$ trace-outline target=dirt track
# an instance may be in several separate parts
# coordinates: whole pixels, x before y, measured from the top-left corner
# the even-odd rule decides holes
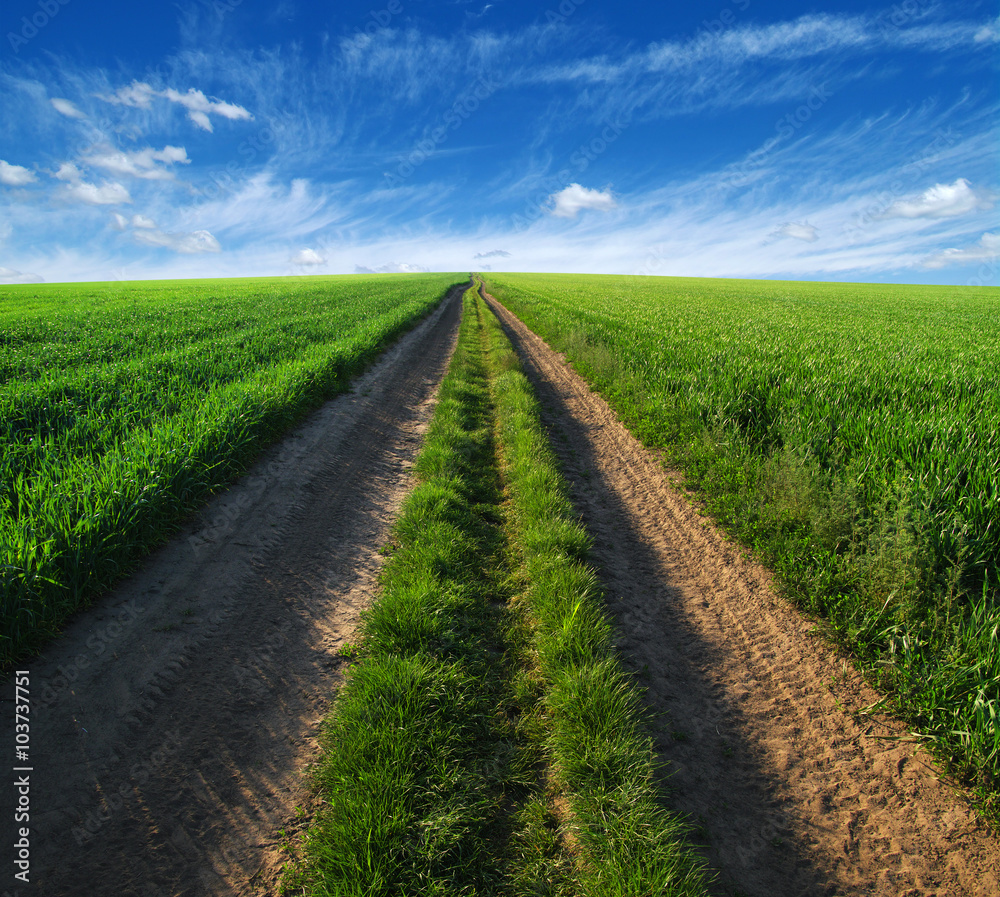
[[[288,438],[267,453],[239,483],[213,501],[197,519],[97,606],[77,617],[60,639],[31,664],[32,824],[31,885],[18,884],[5,860],[3,885],[14,895],[144,897],[271,893],[282,858],[279,829],[294,827],[295,809],[309,800],[301,772],[316,755],[316,731],[341,676],[337,649],[349,641],[373,587],[390,524],[411,483],[409,472],[456,340],[462,289],[457,289],[430,318],[400,341],[346,394],[324,405]],[[0,823],[4,858],[15,842],[12,814],[4,810]]]
[[[281,859],[279,828],[289,828],[308,796],[300,773],[315,755],[317,726],[340,679],[337,649],[351,638],[359,610],[370,598],[388,528],[409,485],[409,472],[457,334],[460,291],[343,396],[321,409],[100,605],[80,616],[44,656],[32,662],[32,885],[7,889],[18,897],[272,894]],[[1000,894],[1000,853],[995,840],[890,722],[851,713],[876,698],[830,649],[810,635],[811,624],[773,596],[767,572],[749,562],[674,491],[658,460],[636,443],[599,398],[523,325],[498,308],[542,400],[547,428],[574,488],[573,498],[592,533],[624,657],[662,716],[657,748],[673,769],[674,804],[699,824],[720,895],[983,895]],[[14,843],[9,812],[0,815],[1,843]]]
[[[767,571],[745,558],[678,493],[660,462],[631,436],[605,404],[555,353],[489,296],[543,404],[543,420],[573,488],[573,499],[596,542],[595,554],[616,626],[617,642],[660,721],[656,749],[671,765],[672,802],[699,826],[708,862],[719,874],[715,893],[775,897],[798,895],[878,895],[882,897],[996,897],[1000,892],[1000,851],[996,840],[961,798],[943,782],[897,724],[857,713],[878,698],[827,644],[809,634],[813,626],[774,594]]]

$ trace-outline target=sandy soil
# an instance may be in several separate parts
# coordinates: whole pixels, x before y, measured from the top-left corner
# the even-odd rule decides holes
[[[158,552],[134,575],[70,625],[64,636],[30,664],[32,701],[31,885],[19,884],[6,860],[2,887],[12,895],[150,897],[272,893],[282,859],[280,830],[295,831],[297,808],[309,808],[303,772],[317,754],[317,728],[340,681],[342,660],[335,652],[351,639],[360,612],[372,594],[389,528],[411,483],[410,471],[457,337],[462,290],[457,288],[434,314],[394,346],[347,394],[327,403]],[[12,811],[0,814],[1,855],[8,858],[14,841]]]
[[[860,713],[879,698],[827,643],[815,637],[813,624],[775,595],[768,574],[709,524],[676,488],[661,462],[630,435],[603,401],[536,336],[488,296],[515,345],[543,405],[545,423],[572,487],[573,499],[595,540],[595,559],[604,583],[624,661],[647,691],[649,707],[657,716],[654,734],[659,755],[670,763],[672,804],[696,823],[706,858],[717,875],[715,894],[765,897],[784,895],[916,895],[996,897],[1000,892],[1000,852],[997,841],[956,791],[947,785],[897,722]]]

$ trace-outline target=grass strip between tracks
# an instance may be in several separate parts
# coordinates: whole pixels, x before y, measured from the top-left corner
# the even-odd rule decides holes
[[[641,731],[638,695],[617,666],[594,575],[584,564],[590,541],[574,515],[539,421],[537,405],[509,343],[483,302],[471,289],[466,295],[459,343],[417,466],[419,484],[406,501],[394,531],[393,552],[382,573],[382,595],[364,616],[357,655],[324,729],[324,757],[314,776],[323,803],[306,838],[302,858],[285,877],[285,892],[317,895],[494,894],[704,894],[702,873],[679,823],[660,807],[650,740]]]

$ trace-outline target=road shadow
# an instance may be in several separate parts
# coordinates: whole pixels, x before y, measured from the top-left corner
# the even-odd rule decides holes
[[[716,876],[710,890],[715,895],[759,897],[861,894],[833,883],[837,875],[795,834],[803,828],[779,793],[767,763],[745,734],[748,725],[737,695],[713,673],[719,647],[706,642],[691,623],[679,599],[680,588],[689,589],[689,583],[674,583],[665,573],[661,557],[637,526],[637,516],[655,509],[655,496],[643,493],[641,482],[626,500],[608,475],[616,461],[600,443],[601,424],[579,419],[525,345],[521,335],[501,318],[502,327],[514,346],[541,405],[543,424],[571,489],[572,502],[595,542],[591,557],[604,588],[622,664],[645,695],[654,747],[664,766],[660,776],[668,808],[685,816],[692,827],[692,839]]]

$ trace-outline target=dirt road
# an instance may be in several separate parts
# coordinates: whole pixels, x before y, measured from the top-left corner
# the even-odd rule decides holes
[[[279,830],[294,827],[295,809],[310,801],[301,774],[316,753],[316,730],[341,677],[337,650],[350,640],[360,610],[370,598],[389,526],[410,484],[409,472],[456,338],[461,290],[397,345],[347,394],[321,409],[100,604],[80,616],[45,654],[30,664],[33,703],[31,885],[3,886],[15,897],[273,894],[281,859]],[[1000,894],[998,843],[892,722],[856,713],[877,698],[824,642],[810,636],[811,624],[774,596],[767,572],[749,561],[672,488],[660,462],[633,439],[599,398],[516,319],[497,307],[543,402],[545,421],[592,535],[622,651],[660,717],[656,748],[671,764],[674,805],[697,822],[719,895],[938,895]],[[14,844],[11,813],[0,814],[0,844]]]
[[[350,640],[359,615],[371,596],[388,530],[411,483],[409,472],[457,338],[462,289],[458,288],[428,320],[396,344],[347,394],[328,403],[259,461],[253,469],[115,591],[72,623],[64,635],[29,666],[33,701],[31,807],[31,884],[20,886],[5,862],[3,887],[19,897],[206,895],[271,893],[281,861],[279,829],[294,828],[295,809],[309,801],[301,773],[315,755],[318,725],[340,680],[338,649]],[[15,842],[12,813],[3,812],[0,823],[4,858]]]
[[[775,595],[767,571],[747,559],[678,493],[660,462],[628,433],[603,401],[537,337],[491,299],[543,404],[543,419],[573,490],[573,499],[591,533],[624,661],[647,690],[649,705],[660,717],[656,749],[671,765],[672,803],[697,825],[707,859],[718,875],[716,894],[779,897],[785,895],[993,897],[1000,893],[1000,850],[995,839],[961,798],[939,779],[926,756],[900,737],[906,734],[896,723],[857,713],[878,698],[827,644],[809,634],[814,626]]]

